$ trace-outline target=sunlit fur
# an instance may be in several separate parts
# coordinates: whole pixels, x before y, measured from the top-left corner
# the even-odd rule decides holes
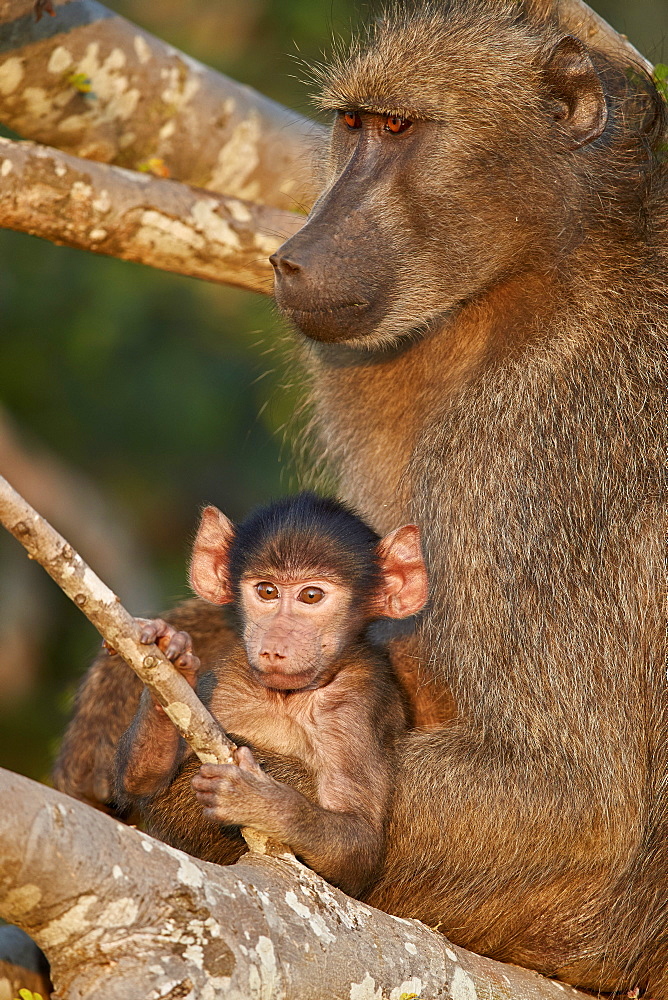
[[[480,127],[496,127],[499,110],[486,98],[502,78],[508,82],[503,98],[520,108],[522,96],[529,99],[528,113],[535,103],[539,53],[545,42],[544,32],[539,33],[527,22],[518,33],[518,4],[501,0],[494,5],[491,18],[481,16],[483,5],[465,1],[457,3],[434,3],[389,9],[372,23],[361,38],[357,38],[351,50],[340,48],[331,61],[316,68],[313,75],[320,86],[314,102],[324,110],[352,109],[449,123],[462,105],[469,108],[472,101],[480,112]],[[532,66],[535,72],[527,79],[527,68]],[[512,84],[519,80],[522,85],[520,91]]]
[[[581,144],[565,108],[579,93],[545,69],[563,31],[547,0],[531,6],[490,0],[464,0],[387,13],[365,38],[319,71],[323,108],[359,111],[368,134],[334,121],[328,187],[307,226],[286,247],[304,261],[302,301],[322,302],[331,331],[306,347],[320,460],[324,451],[345,495],[379,531],[408,518],[420,523],[430,565],[433,602],[420,643],[431,670],[454,694],[459,718],[440,733],[417,735],[407,741],[391,827],[389,863],[369,900],[401,915],[419,917],[468,947],[598,991],[643,989],[658,1000],[668,1000],[668,720],[664,648],[665,382],[668,336],[668,213],[666,107],[643,72],[591,51],[590,94],[600,85],[607,116],[602,135]],[[327,314],[343,291],[381,303],[379,319],[336,327]],[[414,130],[394,138],[382,135],[370,113],[415,118]]]
[[[504,277],[530,269],[554,275],[592,227],[605,227],[626,238],[650,219],[647,201],[662,197],[656,186],[656,156],[660,154],[666,109],[641,69],[631,73],[594,51],[592,59],[605,94],[606,122],[602,136],[573,155],[573,137],[559,116],[569,98],[545,72],[549,56],[564,33],[552,19],[527,17],[519,4],[462,0],[451,4],[390,12],[372,27],[370,48],[356,44],[351,55],[339,54],[331,68],[320,68],[324,108],[361,111],[366,128],[350,131],[340,119],[333,127],[327,185],[305,228],[284,246],[284,256],[302,267],[300,274],[279,274],[276,291],[279,304],[309,337],[362,351],[392,349],[430,329]],[[372,112],[382,118],[392,112],[415,120],[412,130],[370,144],[365,137]]]

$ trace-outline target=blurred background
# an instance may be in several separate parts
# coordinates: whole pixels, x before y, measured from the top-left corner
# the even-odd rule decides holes
[[[185,565],[201,505],[212,501],[236,519],[254,505],[295,488],[283,427],[299,396],[277,348],[285,332],[270,299],[52,245],[22,234],[0,230],[0,473],[31,482],[30,500],[37,508],[46,492],[61,514],[54,524],[77,544],[82,554],[134,614],[154,614],[186,596]],[[51,759],[70,710],[76,683],[100,644],[96,632],[6,532],[0,528],[0,765],[41,780],[47,779]],[[310,114],[305,87],[298,82],[294,55],[310,60],[322,58],[332,34],[347,36],[357,15],[353,0],[187,0],[166,0],[105,0],[110,7],[193,56],[302,113]],[[594,7],[654,62],[668,62],[668,5],[665,0],[596,0]]]

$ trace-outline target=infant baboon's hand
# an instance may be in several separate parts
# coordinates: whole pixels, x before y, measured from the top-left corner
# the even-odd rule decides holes
[[[192,652],[192,641],[190,635],[184,631],[178,631],[168,623],[161,619],[151,619],[135,618],[140,627],[140,642],[147,645],[156,644],[193,688],[195,688],[200,667],[200,659]],[[153,706],[158,714],[164,714],[164,710],[152,695]],[[112,656],[116,652],[106,640],[102,643]]]
[[[168,623],[161,619],[148,619],[136,618],[141,628],[140,641],[145,644],[156,644],[165,655],[188,681],[193,688],[195,686],[200,665],[200,659],[192,652],[192,641],[190,635],[184,631],[178,631]]]
[[[192,652],[192,641],[190,635],[184,631],[177,631],[173,626],[159,618],[153,619],[135,618],[141,629],[140,636],[140,642],[147,645],[156,644],[165,655],[194,688],[200,667],[200,659]],[[110,655],[115,655],[117,650],[105,639],[102,644]]]
[[[250,826],[276,836],[278,830],[282,825],[282,816],[293,789],[277,781],[263,770],[256,762],[251,751],[246,747],[239,747],[234,754],[237,764],[203,764],[191,781],[198,801],[203,808],[203,813],[208,819],[229,825]]]

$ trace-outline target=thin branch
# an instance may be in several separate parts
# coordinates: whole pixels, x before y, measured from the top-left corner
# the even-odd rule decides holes
[[[236,747],[226,736],[185,679],[157,646],[140,643],[140,627],[135,619],[121,604],[118,598],[97,576],[62,536],[37,513],[11,486],[4,477],[0,476],[0,521],[24,547],[31,558],[36,560],[122,657],[150,690],[180,733],[203,762],[232,763],[231,751]]]
[[[4,478],[0,475],[0,522],[25,548],[31,558],[37,561],[91,622],[107,642],[118,652],[156,698],[180,734],[203,763],[235,763],[231,753],[237,747],[225,734],[185,679],[156,645],[140,643],[140,627],[134,617],[123,607],[118,598],[97,576],[72,547]],[[262,832],[243,827],[242,833],[250,849],[258,853],[276,856],[291,856],[289,849]]]
[[[180,183],[74,157],[51,148],[0,138],[0,226],[30,233],[57,243],[146,264],[157,268],[270,294],[274,288],[268,256],[304,223],[304,216],[189,187]]]

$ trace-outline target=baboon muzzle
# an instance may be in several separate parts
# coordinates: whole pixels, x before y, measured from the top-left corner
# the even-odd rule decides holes
[[[278,306],[307,337],[324,342],[356,340],[371,333],[385,314],[387,298],[382,285],[387,282],[387,255],[382,253],[383,242],[379,227],[368,213],[351,208],[350,192],[337,185],[316,208],[305,226],[270,257],[275,272],[275,295]]]

